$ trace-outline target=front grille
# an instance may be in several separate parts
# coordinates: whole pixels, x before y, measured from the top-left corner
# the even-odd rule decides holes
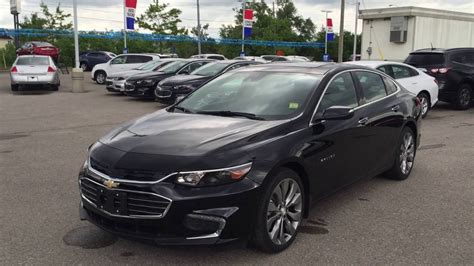
[[[110,214],[118,216],[129,217],[156,218],[160,218],[165,215],[172,201],[156,194],[152,193],[121,189],[110,189],[99,183],[86,178],[82,178],[80,184],[82,197],[84,198],[92,204],[98,209]]]
[[[167,98],[171,97],[172,93],[170,90],[166,89],[166,87],[164,87],[160,86],[156,92],[157,93],[155,93],[157,97],[162,98]],[[167,87],[169,87],[168,85]]]

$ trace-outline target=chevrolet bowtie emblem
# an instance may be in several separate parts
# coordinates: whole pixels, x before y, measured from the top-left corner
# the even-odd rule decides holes
[[[116,182],[115,182],[112,180],[107,180],[103,182],[104,185],[110,189],[115,188],[116,188],[121,184]]]

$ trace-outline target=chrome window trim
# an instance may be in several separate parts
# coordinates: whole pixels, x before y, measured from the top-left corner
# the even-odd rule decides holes
[[[171,199],[161,195],[155,193],[138,191],[133,190],[119,189],[113,188],[115,189],[110,189],[103,185],[91,179],[86,177],[83,177],[79,179],[79,183],[81,187],[81,198],[85,200],[94,207],[101,212],[114,217],[126,218],[141,219],[159,219],[164,217],[167,213],[170,208],[173,201]],[[164,199],[169,201],[168,205],[161,215],[119,215],[108,212],[97,207],[97,205],[84,196],[82,192],[82,181],[83,179],[87,179],[89,181],[94,183],[99,186],[111,191],[119,191],[135,193],[142,194],[146,194],[156,196]]]
[[[313,120],[319,107],[321,101],[324,96],[325,93],[329,86],[335,78],[342,74],[349,72],[370,72],[389,79],[394,80],[390,76],[378,70],[360,69],[351,69],[349,70],[345,70],[340,72],[333,76],[324,89],[318,102],[315,109],[314,110],[310,120],[309,125],[310,126],[314,125]],[[397,91],[393,92],[393,93],[381,98],[371,102],[366,103],[362,105],[360,105],[351,109],[351,112],[355,112],[354,111],[362,108],[372,104],[388,98],[400,92],[401,90],[399,86],[396,82],[393,82],[397,88]],[[356,87],[356,84],[354,84],[354,87]]]

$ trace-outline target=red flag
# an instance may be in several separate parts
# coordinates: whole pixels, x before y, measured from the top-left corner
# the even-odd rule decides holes
[[[246,20],[253,20],[253,10],[251,9],[245,9],[244,18]]]
[[[332,19],[330,18],[328,18],[327,21],[327,26],[329,27],[333,27]]]

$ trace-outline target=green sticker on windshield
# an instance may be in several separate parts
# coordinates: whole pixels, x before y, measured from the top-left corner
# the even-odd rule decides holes
[[[294,102],[290,102],[289,105],[289,109],[298,109],[299,107],[299,103]]]

